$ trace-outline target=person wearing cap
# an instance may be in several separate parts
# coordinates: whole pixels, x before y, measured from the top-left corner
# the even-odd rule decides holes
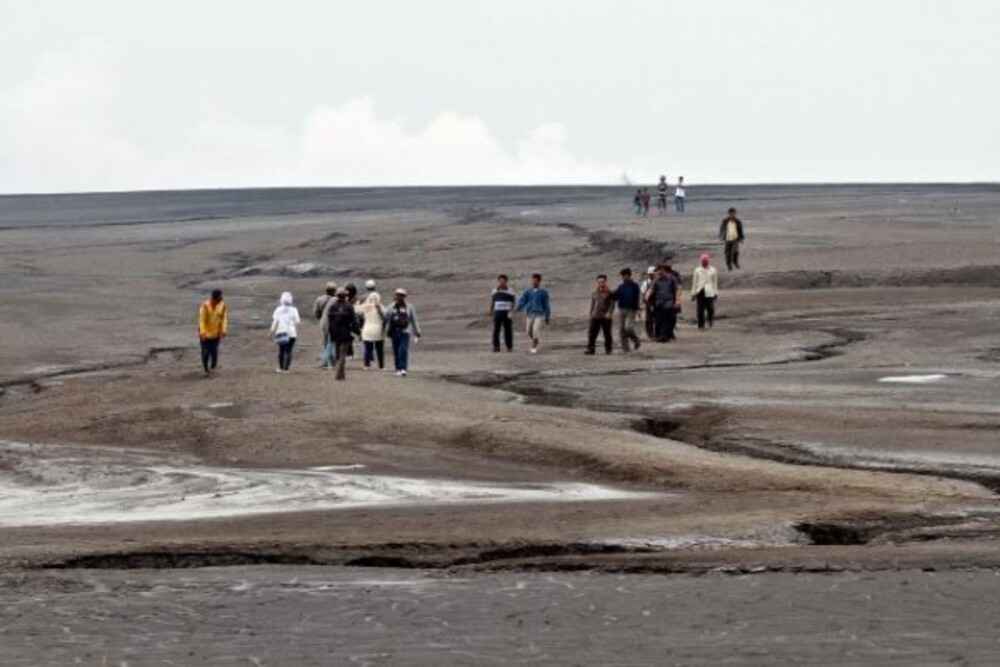
[[[649,266],[644,279],[640,285],[640,294],[643,306],[641,312],[644,319],[645,328],[645,332],[649,340],[655,339],[655,321],[652,307],[648,300],[649,294],[656,277],[656,266]]]
[[[288,373],[291,367],[293,352],[297,337],[297,327],[301,321],[299,312],[293,304],[293,295],[288,291],[282,293],[277,307],[273,312],[270,334],[278,347],[278,373]]]
[[[718,294],[718,272],[710,262],[710,257],[707,253],[700,256],[700,265],[696,267],[693,273],[691,290],[697,305],[697,314],[698,328],[704,330],[706,323],[710,329],[714,323],[714,304]]]
[[[326,311],[328,307],[335,299],[336,292],[338,287],[336,283],[331,281],[326,283],[325,292],[315,300],[314,305],[313,312],[315,319],[319,321],[320,329],[322,337],[322,345],[320,360],[321,361],[320,368],[332,368],[335,360],[335,346],[329,338],[329,327],[326,318]]]
[[[385,316],[387,330],[392,346],[396,375],[402,377],[407,376],[409,365],[409,349],[411,341],[416,342],[420,340],[421,334],[414,307],[407,302],[408,293],[405,289],[399,288],[394,291],[394,302],[388,309]]]
[[[325,315],[328,325],[330,339],[336,348],[336,380],[341,381],[346,379],[346,362],[348,348],[352,345],[354,334],[359,333],[356,313],[354,308],[348,300],[349,294],[345,288],[339,288],[336,293],[336,297],[327,307]]]
[[[209,298],[200,305],[198,321],[202,363],[206,377],[211,375],[218,365],[219,348],[221,341],[228,333],[228,307],[223,298],[221,289],[214,289]]]
[[[384,369],[385,313],[380,295],[376,290],[376,284],[374,280],[368,280],[365,285],[366,295],[356,309],[361,322],[361,338],[364,348],[364,369],[370,368],[372,363],[377,359],[379,369]]]
[[[618,321],[619,335],[623,351],[628,354],[630,350],[629,342],[633,343],[637,351],[641,346],[641,342],[635,331],[635,321],[640,308],[641,300],[641,291],[639,286],[632,278],[632,269],[624,268],[619,272],[622,280],[618,287],[614,290],[613,295],[617,306],[615,315]]]

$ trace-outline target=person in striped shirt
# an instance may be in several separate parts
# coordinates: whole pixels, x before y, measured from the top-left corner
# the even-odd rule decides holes
[[[516,305],[517,295],[509,286],[508,275],[502,274],[497,277],[497,287],[492,291],[490,299],[490,312],[493,322],[492,340],[494,352],[501,352],[501,332],[503,333],[504,343],[508,352],[513,350],[513,323],[511,315]]]

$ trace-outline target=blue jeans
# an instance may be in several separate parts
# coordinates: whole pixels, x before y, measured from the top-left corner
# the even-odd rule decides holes
[[[685,210],[685,197],[674,197],[675,208],[676,212],[683,213]]]
[[[323,367],[333,367],[336,361],[336,346],[330,339],[328,335],[324,337],[324,346],[320,356],[321,363]]]
[[[396,371],[403,371],[408,370],[409,355],[410,335],[408,332],[393,333],[391,338],[395,367]]]

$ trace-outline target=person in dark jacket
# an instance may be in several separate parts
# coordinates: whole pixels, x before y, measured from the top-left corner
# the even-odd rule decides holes
[[[497,287],[492,292],[490,298],[490,312],[493,322],[493,328],[492,341],[494,352],[501,352],[501,331],[507,351],[511,352],[513,348],[513,322],[511,315],[516,306],[517,296],[514,290],[510,289],[507,275],[501,273],[497,280]]]
[[[336,300],[327,307],[326,319],[328,323],[330,340],[334,343],[336,350],[336,380],[341,381],[346,379],[346,361],[349,349],[352,345],[354,334],[359,334],[360,330],[358,326],[357,315],[353,307],[348,300],[349,294],[345,288],[339,288],[336,293]]]
[[[595,290],[592,296],[590,310],[590,325],[588,333],[588,342],[585,354],[591,355],[595,354],[597,335],[602,332],[606,354],[611,354],[613,349],[612,320],[615,304],[615,298],[607,283],[607,276],[602,274],[597,277]]]
[[[739,257],[740,253],[740,246],[745,239],[744,229],[742,221],[737,216],[737,210],[734,208],[729,208],[727,217],[723,219],[720,225],[719,234],[720,240],[724,242],[724,249],[727,268],[730,272],[733,268],[740,269]]]
[[[674,340],[677,315],[677,306],[681,299],[680,287],[670,265],[660,265],[657,269],[657,279],[654,283],[649,293],[648,300],[653,309],[656,341],[662,343]]]
[[[637,315],[641,306],[641,291],[639,286],[632,278],[632,272],[630,268],[625,268],[620,273],[622,282],[613,292],[617,308],[616,316],[619,325],[618,329],[623,351],[628,354],[630,350],[629,342],[633,343],[636,350],[640,349],[641,343],[635,329],[635,324]]]

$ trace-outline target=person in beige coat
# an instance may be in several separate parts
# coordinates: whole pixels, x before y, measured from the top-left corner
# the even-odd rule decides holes
[[[715,310],[714,306],[718,294],[718,273],[714,266],[711,266],[709,254],[703,254],[700,259],[700,266],[695,268],[692,279],[692,299],[696,301],[697,309],[698,329],[705,329],[706,321],[709,328],[713,327]]]
[[[384,369],[385,355],[385,312],[380,295],[376,290],[376,282],[370,279],[366,284],[367,294],[356,310],[363,319],[361,334],[364,350],[364,368],[369,369],[372,363],[377,359],[379,369]]]

